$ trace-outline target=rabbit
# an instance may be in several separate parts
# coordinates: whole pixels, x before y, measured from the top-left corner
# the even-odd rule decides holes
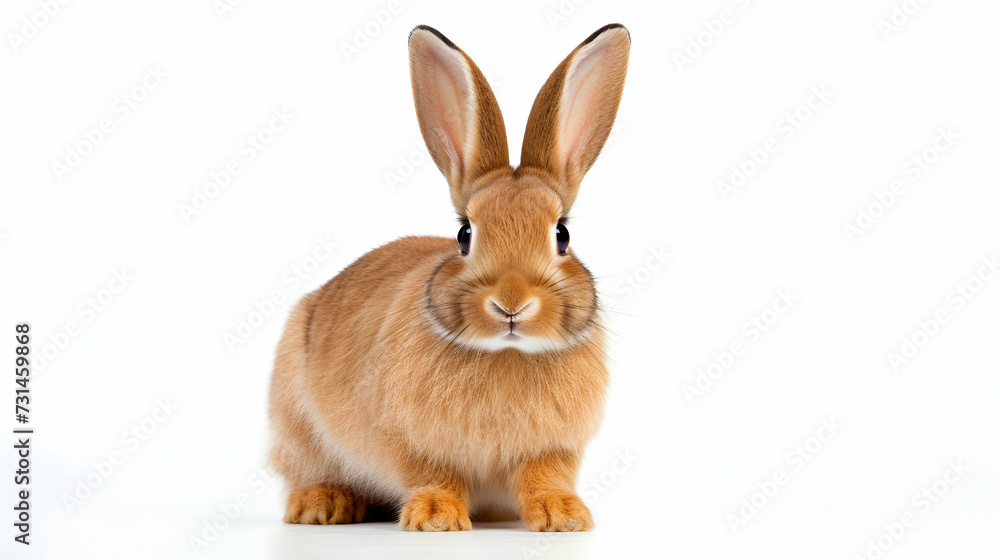
[[[504,123],[491,87],[468,55],[438,31],[422,24],[411,31],[408,41],[411,82],[419,128],[433,161],[444,175],[461,224],[457,239],[422,236],[404,237],[365,254],[294,306],[277,349],[268,405],[274,438],[270,461],[290,489],[284,523],[334,524],[396,518],[406,531],[470,531],[472,520],[521,520],[530,531],[586,531],[594,527],[590,511],[574,491],[582,453],[599,426],[609,382],[605,342],[594,279],[570,248],[566,218],[581,183],[609,136],[622,97],[631,39],[625,26],[610,23],[593,33],[560,63],[542,87],[530,111],[519,167],[510,165]]]

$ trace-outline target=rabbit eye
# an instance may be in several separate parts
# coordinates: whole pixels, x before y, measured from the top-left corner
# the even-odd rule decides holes
[[[472,232],[470,224],[463,224],[460,229],[457,236],[457,240],[459,245],[460,251],[463,255],[467,255],[470,249],[471,235]]]
[[[557,250],[560,255],[565,255],[568,249],[569,241],[570,239],[568,230],[566,226],[562,224],[557,224],[556,229]]]

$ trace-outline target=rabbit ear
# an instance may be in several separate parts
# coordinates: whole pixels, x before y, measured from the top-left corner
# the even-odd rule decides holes
[[[575,200],[582,178],[595,161],[611,131],[622,95],[627,68],[630,45],[630,36],[626,28],[619,24],[609,24],[596,31],[582,43],[556,68],[538,93],[530,113],[523,143],[519,171],[539,173],[546,177],[558,191],[567,210]]]
[[[432,158],[448,181],[454,206],[462,214],[475,181],[491,171],[511,168],[503,119],[496,99],[483,74],[466,54],[437,30],[422,25],[414,28],[409,37],[409,55],[411,80],[415,106],[421,132]]]

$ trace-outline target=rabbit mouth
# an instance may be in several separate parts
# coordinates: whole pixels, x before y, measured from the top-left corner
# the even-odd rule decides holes
[[[516,327],[515,330],[493,336],[489,338],[481,338],[458,341],[464,345],[476,349],[491,351],[498,351],[513,349],[532,354],[537,353],[558,352],[586,339],[587,335],[576,335],[556,340],[523,334]]]

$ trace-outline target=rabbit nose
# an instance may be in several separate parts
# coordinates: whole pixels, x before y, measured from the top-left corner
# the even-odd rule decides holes
[[[489,308],[492,313],[504,320],[513,320],[525,317],[532,311],[537,302],[537,298],[533,297],[516,306],[503,302],[492,296],[488,298]]]

